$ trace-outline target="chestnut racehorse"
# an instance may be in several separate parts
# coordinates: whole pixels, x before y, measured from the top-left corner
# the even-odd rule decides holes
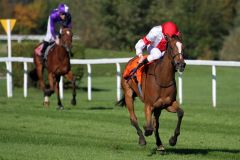
[[[36,68],[30,74],[30,76],[37,75],[38,80],[40,85],[40,88],[43,90],[45,98],[44,99],[44,103],[45,105],[49,105],[49,98],[54,92],[54,88],[55,86],[58,102],[58,108],[56,109],[63,109],[63,105],[62,105],[59,93],[59,84],[60,78],[61,76],[65,76],[69,81],[71,81],[73,89],[72,96],[73,96],[71,102],[72,105],[76,105],[76,90],[75,79],[73,74],[71,70],[70,59],[70,54],[72,46],[72,39],[73,35],[71,29],[67,28],[63,28],[60,37],[60,42],[58,46],[56,43],[52,49],[51,48],[47,57],[47,60],[43,61],[41,56],[34,53],[34,61]],[[48,72],[48,76],[49,88],[46,87],[43,78],[43,71],[44,67],[46,68]]]
[[[179,37],[175,37],[171,38],[167,36],[166,38],[167,42],[166,50],[164,56],[160,59],[156,60],[152,63],[148,65],[143,69],[142,80],[142,94],[140,94],[138,88],[136,80],[133,78],[127,80],[123,78],[122,79],[121,83],[124,94],[123,98],[117,103],[122,106],[126,105],[130,115],[130,119],[131,123],[136,129],[137,133],[139,137],[139,145],[146,145],[146,141],[144,136],[150,136],[154,132],[156,140],[157,150],[161,152],[165,150],[165,149],[159,136],[158,130],[159,128],[159,118],[162,110],[165,109],[170,112],[177,113],[178,119],[177,125],[175,131],[173,135],[169,140],[169,145],[174,146],[177,141],[177,137],[179,136],[181,123],[184,113],[176,99],[177,89],[176,87],[175,74],[176,71],[183,72],[186,65],[182,53],[182,39]],[[134,111],[134,99],[137,95],[144,104],[144,109],[146,121],[146,125],[143,127],[145,132],[144,135],[138,124],[137,118]],[[136,57],[129,61],[127,65],[131,65],[131,63]]]

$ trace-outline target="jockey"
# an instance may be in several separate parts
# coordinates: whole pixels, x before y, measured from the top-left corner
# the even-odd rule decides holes
[[[139,58],[138,65],[134,70],[133,68],[132,74],[134,74],[137,70],[137,69],[151,61],[161,58],[164,54],[166,50],[166,46],[167,42],[165,38],[166,34],[167,35],[171,37],[175,35],[176,36],[180,35],[178,34],[180,33],[176,24],[170,21],[168,22],[166,22],[161,25],[153,27],[148,34],[138,41],[135,46],[136,52],[136,54]],[[147,53],[149,54],[145,60],[143,57],[143,50],[147,45]]]
[[[69,7],[65,4],[59,4],[58,8],[53,10],[52,11],[48,19],[47,32],[43,42],[43,47],[41,51],[43,58],[46,49],[50,43],[55,41],[56,44],[59,44],[59,37],[58,32],[55,31],[55,25],[58,23],[60,23],[62,28],[71,28],[71,15],[69,12]]]

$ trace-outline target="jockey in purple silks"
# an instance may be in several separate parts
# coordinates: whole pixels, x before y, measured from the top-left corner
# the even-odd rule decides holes
[[[44,54],[46,49],[50,43],[55,41],[56,44],[59,44],[59,31],[56,32],[55,29],[55,25],[58,23],[60,23],[62,28],[71,28],[71,15],[69,12],[69,7],[65,4],[59,4],[58,8],[53,10],[52,11],[48,19],[47,32],[43,42],[43,47],[41,51],[42,53],[42,57],[44,57]]]

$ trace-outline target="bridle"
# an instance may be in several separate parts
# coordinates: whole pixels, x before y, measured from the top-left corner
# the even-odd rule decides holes
[[[71,30],[64,31],[64,28],[61,34],[60,44],[71,56],[71,47],[73,46],[69,45],[68,45],[65,43],[69,40],[70,42],[72,40],[72,34]],[[64,36],[71,36],[71,37],[64,38],[66,37]],[[73,42],[69,43],[71,44]]]

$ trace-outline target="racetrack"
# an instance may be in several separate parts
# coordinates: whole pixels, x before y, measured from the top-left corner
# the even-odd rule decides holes
[[[51,98],[50,108],[44,108],[42,105],[42,93],[39,89],[30,88],[29,93],[27,98],[23,98],[23,93],[22,88],[15,88],[13,98],[6,98],[6,93],[5,80],[0,80],[0,159],[52,159],[70,159],[74,160],[85,159],[120,159],[137,159],[167,159],[171,160],[204,159],[204,160],[211,159],[221,160],[232,159],[240,159],[240,96],[240,72],[239,68],[217,68],[217,108],[213,108],[211,102],[211,67],[189,67],[188,65],[183,77],[183,108],[185,112],[183,120],[181,134],[175,147],[168,146],[168,139],[173,133],[176,122],[176,114],[162,112],[160,123],[160,134],[167,151],[167,155],[159,155],[154,153],[155,143],[154,136],[147,137],[147,147],[141,147],[137,145],[138,140],[135,130],[130,124],[128,113],[126,109],[114,106],[116,95],[116,80],[115,76],[103,77],[93,76],[93,99],[91,102],[87,101],[87,93],[85,89],[87,85],[86,78],[81,83],[81,87],[77,92],[77,107],[70,107],[71,90],[65,90],[63,103],[65,106],[65,110],[57,112],[55,108],[57,103],[55,95]],[[143,105],[137,98],[136,105],[136,112],[141,127],[144,123]]]

